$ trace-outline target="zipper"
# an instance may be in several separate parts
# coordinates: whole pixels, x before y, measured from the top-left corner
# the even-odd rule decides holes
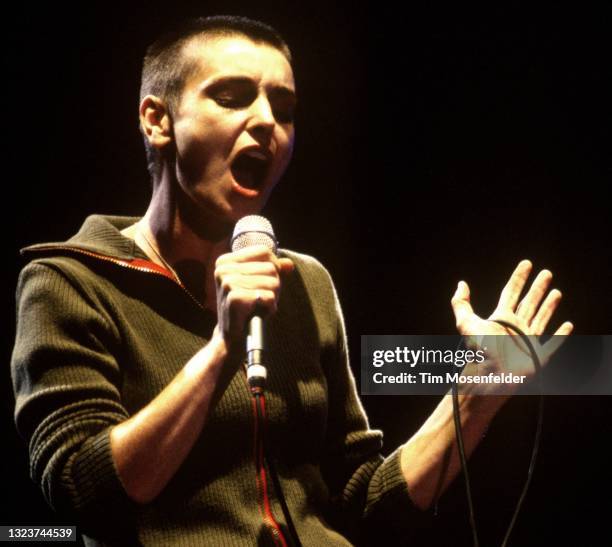
[[[166,269],[150,261],[143,259],[136,258],[129,260],[120,259],[110,256],[70,246],[56,245],[50,245],[37,249],[28,249],[28,252],[45,252],[49,250],[59,250],[71,252],[87,256],[108,262],[132,270],[164,277],[172,281],[181,288],[200,309],[207,311],[205,307],[200,303],[174,274]]]

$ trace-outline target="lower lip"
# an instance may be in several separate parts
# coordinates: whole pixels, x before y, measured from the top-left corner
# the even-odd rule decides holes
[[[238,193],[245,197],[252,198],[259,196],[259,191],[254,189],[250,189],[242,186],[238,184],[234,179],[232,185],[233,190]]]
[[[232,183],[232,187],[233,191],[245,197],[250,198],[254,198],[259,197],[260,193],[259,189],[253,189],[245,187],[239,184],[233,176],[230,169],[230,175]]]

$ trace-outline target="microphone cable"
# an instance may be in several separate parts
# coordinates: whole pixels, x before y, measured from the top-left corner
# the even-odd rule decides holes
[[[263,319],[259,314],[255,313],[248,322],[246,346],[247,354],[247,382],[253,398],[254,414],[254,435],[255,457],[258,485],[262,487],[263,505],[262,510],[265,522],[269,525],[276,544],[287,547],[287,541],[280,526],[276,521],[269,505],[266,477],[266,463],[283,512],[288,530],[289,547],[302,547],[283,493],[275,464],[266,440],[267,424],[264,389],[268,372],[263,364],[265,351]],[[232,252],[257,245],[263,245],[276,255],[278,251],[278,244],[272,226],[266,218],[258,215],[249,215],[242,218],[236,223],[231,240],[231,248]]]
[[[542,367],[538,356],[528,336],[518,327],[503,320],[492,320],[497,323],[515,332],[528,347],[534,367],[539,389],[539,399],[538,414],[535,437],[526,480],[508,528],[501,543],[502,547],[506,547],[532,479],[540,443],[543,421],[544,400],[542,386],[541,373]],[[474,547],[479,547],[478,537],[473,502],[461,427],[457,383],[453,381],[452,388],[453,415],[458,449],[465,482],[470,522]],[[462,340],[459,345],[463,344]]]
[[[260,386],[251,390],[255,405],[256,411],[256,436],[255,443],[258,448],[257,452],[260,452],[268,466],[269,472],[283,512],[288,531],[288,539],[290,547],[302,547],[298,534],[293,522],[280,482],[274,461],[267,442],[267,422],[265,408],[265,398],[263,390]],[[279,538],[283,545],[286,545],[283,538]],[[264,466],[264,461],[259,463]],[[277,526],[279,525],[274,521]]]

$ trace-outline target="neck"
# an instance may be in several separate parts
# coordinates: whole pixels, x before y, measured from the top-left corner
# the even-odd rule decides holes
[[[146,238],[178,275],[187,289],[209,309],[216,310],[216,290],[214,276],[215,261],[220,255],[229,251],[229,241],[231,234],[231,225],[225,226],[212,219],[201,219],[202,215],[201,211],[196,211],[194,206],[187,202],[188,198],[171,189],[174,185],[164,184],[156,184],[151,201],[144,217],[140,222],[140,230],[144,232]],[[157,257],[150,257],[158,262]]]

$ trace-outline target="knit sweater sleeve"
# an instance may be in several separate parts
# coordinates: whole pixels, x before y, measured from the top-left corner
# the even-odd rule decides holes
[[[301,267],[307,270],[318,269],[317,273],[310,272],[305,277],[319,278],[314,284],[317,288],[311,293],[320,317],[325,316],[328,320],[321,320],[319,329],[322,333],[329,331],[330,337],[325,336],[322,363],[325,369],[328,386],[328,417],[321,471],[329,488],[332,504],[330,519],[357,544],[363,544],[369,539],[386,536],[392,531],[398,536],[406,537],[409,527],[423,514],[412,502],[400,465],[400,448],[385,458],[381,455],[383,432],[370,428],[367,416],[358,395],[355,378],[350,367],[345,326],[340,303],[330,275],[319,262],[309,257],[306,263],[302,262]]]
[[[37,261],[26,266],[20,275],[17,291],[17,331],[11,366],[16,402],[15,417],[17,429],[29,444],[31,477],[41,488],[48,503],[58,511],[75,519],[86,530],[99,524],[103,507],[105,525],[118,524],[129,512],[131,504],[120,482],[111,453],[109,433],[112,426],[126,419],[128,415],[120,400],[120,371],[111,349],[117,342],[117,335],[102,310],[95,306],[87,289],[49,261],[44,263]]]

